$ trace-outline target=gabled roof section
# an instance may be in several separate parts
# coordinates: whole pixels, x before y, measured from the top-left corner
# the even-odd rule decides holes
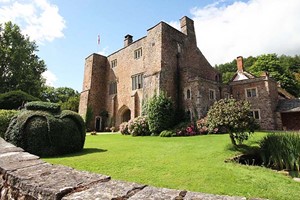
[[[295,99],[295,97],[284,89],[279,86],[278,88],[278,92],[279,96],[285,99]]]
[[[233,77],[232,78],[230,82],[235,81],[237,81],[249,79],[256,78],[254,75],[248,72],[244,71],[240,72],[242,71],[237,71]]]
[[[283,99],[279,100],[277,108],[277,112],[285,113],[292,112],[300,112],[300,99]]]

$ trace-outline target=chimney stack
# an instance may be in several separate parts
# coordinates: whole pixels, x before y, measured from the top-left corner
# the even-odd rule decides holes
[[[244,70],[243,57],[242,56],[238,56],[236,62],[237,60],[237,71],[239,72],[243,72]]]
[[[124,43],[124,47],[126,47],[130,45],[132,43],[133,39],[132,40],[133,36],[128,34],[125,36]]]

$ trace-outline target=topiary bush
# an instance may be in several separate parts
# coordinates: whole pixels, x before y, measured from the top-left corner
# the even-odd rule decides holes
[[[264,164],[266,167],[270,167],[279,170],[285,169],[295,171],[300,171],[300,133],[271,133],[264,137],[260,143],[261,156]]]
[[[174,115],[175,111],[174,110],[173,102],[170,97],[169,99],[164,92],[159,94],[160,95],[155,95],[150,99],[147,102],[147,106],[145,106],[147,110],[147,114],[149,122],[149,128],[152,134],[155,135],[159,135],[163,130],[167,130],[173,126],[174,124]]]
[[[57,104],[45,102],[30,102],[25,105],[25,109],[12,119],[8,128],[4,136],[5,140],[33,154],[41,156],[52,156],[76,152],[82,150],[85,140],[85,127],[83,119],[75,112],[67,110],[61,111],[59,105]]]
[[[128,122],[128,132],[133,136],[147,136],[151,135],[149,128],[147,117],[143,116],[139,116],[139,117],[133,119]]]
[[[10,121],[18,112],[19,114],[19,111],[15,110],[0,110],[0,137],[4,138],[4,133],[5,133],[7,128],[8,128]]]
[[[9,110],[14,109],[18,109],[23,106],[24,103],[34,101],[39,101],[39,99],[25,92],[19,90],[17,91],[13,91],[1,94],[0,95],[0,109],[5,109]]]

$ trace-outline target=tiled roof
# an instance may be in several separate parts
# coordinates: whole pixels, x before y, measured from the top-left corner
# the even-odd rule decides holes
[[[300,112],[300,99],[283,99],[279,100],[277,108],[277,112]]]

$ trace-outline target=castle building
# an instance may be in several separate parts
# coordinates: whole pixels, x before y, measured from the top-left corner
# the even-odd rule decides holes
[[[88,125],[90,130],[103,131],[105,127],[119,126],[122,122],[127,121],[141,115],[142,107],[143,102],[162,91],[166,93],[174,102],[176,107],[190,113],[191,118],[200,118],[205,116],[213,103],[221,98],[228,98],[232,95],[236,99],[248,99],[253,106],[253,116],[259,120],[263,129],[282,129],[281,113],[276,111],[279,100],[277,83],[268,76],[256,78],[243,70],[242,62],[242,58],[238,59],[238,71],[228,86],[221,83],[221,77],[219,72],[211,66],[197,46],[193,20],[185,16],[180,21],[181,31],[177,30],[166,23],[162,22],[147,30],[147,35],[135,41],[131,35],[126,35],[124,41],[124,47],[108,56],[99,55],[94,53],[86,58],[84,72],[83,89],[80,97],[79,114],[83,116],[89,113],[92,122]]]

